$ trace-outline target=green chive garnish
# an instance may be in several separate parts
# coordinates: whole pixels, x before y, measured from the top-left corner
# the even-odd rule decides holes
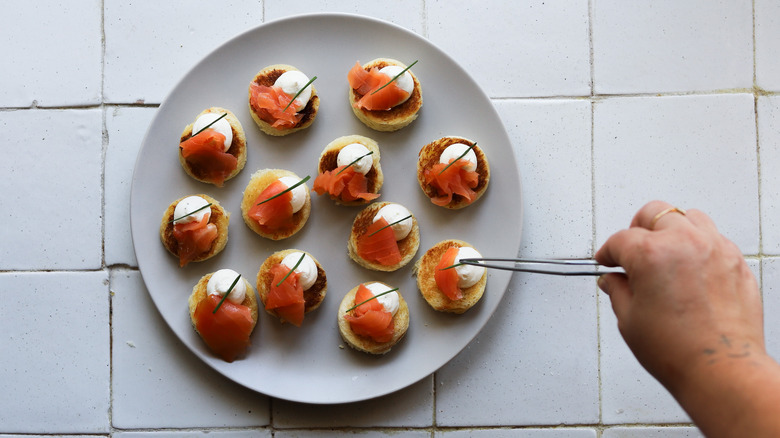
[[[212,313],[215,314],[220,307],[233,289],[241,277],[240,273],[235,279],[223,297],[215,308]]]
[[[445,171],[453,164],[465,156],[468,152],[474,148],[477,144],[475,141],[474,143],[467,148],[459,157],[454,160],[450,161],[450,162],[445,168],[440,171],[439,175],[440,175]]]
[[[368,237],[372,236],[380,231],[381,231],[386,228],[390,227],[412,217],[411,213],[410,215],[407,216],[394,222],[387,225],[375,231],[367,236]]]
[[[293,97],[290,101],[285,107],[283,111],[283,112],[286,111],[295,100],[313,81],[317,79],[317,76],[315,76],[307,82]]]
[[[449,269],[458,267],[464,265],[464,263],[458,263],[454,264],[444,268],[439,269],[441,270],[447,270]]]
[[[381,296],[397,291],[400,288],[396,288],[389,290],[376,295],[358,304],[357,304],[350,308],[345,311],[345,313],[349,313],[349,312],[366,303]]]
[[[390,80],[390,81],[385,84],[371,93],[372,95],[376,93],[390,84],[396,80],[413,66],[419,61],[415,60],[414,62],[404,69]]]
[[[192,137],[193,137],[199,134],[210,127],[223,118],[227,116],[227,113],[223,113],[222,115],[201,129],[191,136]]]
[[[292,190],[298,186],[304,183],[310,179],[310,176],[307,176],[295,184],[280,192],[268,198],[257,204],[255,205],[260,205],[273,199],[284,194],[285,193]]]
[[[206,205],[197,209],[178,218],[175,218],[169,221],[169,223],[177,221],[196,213],[209,207],[213,204],[211,203],[207,203]]]
[[[283,277],[281,281],[276,284],[276,287],[279,287],[288,277],[300,264],[305,257],[306,253],[302,253],[301,257],[299,259],[290,271]]]
[[[373,151],[369,151],[369,152],[361,156],[354,160],[346,166],[339,171],[336,175],[338,175],[348,168],[355,164],[356,163],[361,159],[369,155],[373,154]]]

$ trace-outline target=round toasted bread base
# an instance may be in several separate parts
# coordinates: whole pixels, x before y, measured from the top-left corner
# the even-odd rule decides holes
[[[340,137],[334,140],[327,145],[319,157],[318,171],[320,174],[338,168],[337,159],[339,151],[346,146],[354,143],[358,143],[364,146],[370,151],[372,151],[372,167],[366,175],[368,192],[376,194],[381,189],[384,179],[380,163],[380,152],[377,142],[370,138],[358,135],[350,135]],[[329,195],[330,198],[340,205],[350,206],[359,205],[365,205],[371,201],[359,199],[354,201],[346,202],[335,196]]]
[[[403,239],[397,242],[402,259],[399,263],[387,266],[375,262],[369,261],[361,257],[358,252],[358,239],[364,234],[369,225],[373,222],[373,218],[380,209],[392,202],[376,202],[371,204],[358,213],[353,223],[347,245],[350,258],[360,265],[368,269],[387,272],[396,271],[409,263],[418,251],[420,242],[419,227],[416,218],[412,215],[413,224],[409,234]]]
[[[360,121],[370,128],[378,131],[389,132],[398,130],[408,125],[417,118],[419,110],[421,109],[423,102],[421,86],[416,76],[409,70],[414,82],[414,87],[411,95],[406,101],[388,110],[370,110],[358,108],[354,104],[364,96],[357,93],[349,86],[349,102],[353,112]],[[394,65],[406,68],[406,65],[396,60],[388,58],[377,58],[361,66],[367,71],[374,67],[380,69],[389,65]]]
[[[254,173],[243,193],[243,197],[241,205],[242,216],[247,226],[254,232],[263,237],[274,240],[279,240],[287,238],[298,232],[305,224],[309,217],[311,209],[311,198],[308,186],[305,183],[301,185],[305,188],[307,194],[305,202],[302,208],[297,212],[293,214],[290,226],[280,230],[271,230],[263,229],[255,220],[251,219],[248,215],[249,210],[253,207],[258,196],[272,183],[280,178],[290,176],[301,179],[296,174],[290,171],[281,169],[261,169]]]
[[[213,205],[210,206],[211,212],[209,223],[215,224],[218,232],[217,237],[212,244],[209,250],[194,258],[191,262],[197,262],[206,260],[221,252],[225,247],[228,240],[228,229],[230,213],[226,212],[221,206],[217,200],[205,194],[196,194]],[[173,218],[176,205],[190,195],[178,199],[169,205],[163,214],[160,226],[159,233],[161,241],[168,252],[179,258],[178,249],[178,243],[173,234],[174,225]]]
[[[470,287],[463,289],[463,298],[456,300],[452,300],[441,291],[436,284],[435,277],[435,269],[447,249],[451,247],[474,247],[462,240],[451,239],[439,242],[427,251],[414,265],[414,272],[416,276],[418,288],[424,298],[432,308],[438,311],[461,314],[473,307],[483,296],[487,280],[487,272],[485,272],[480,280]]]
[[[439,195],[436,189],[425,182],[424,171],[439,163],[439,159],[443,151],[449,146],[456,143],[463,143],[469,145],[476,144],[472,141],[463,137],[453,136],[449,136],[441,138],[422,147],[418,155],[417,172],[417,177],[419,185],[426,196],[430,198],[438,197]],[[454,194],[451,202],[443,207],[450,209],[460,209],[476,203],[479,198],[483,195],[487,188],[490,180],[490,166],[486,156],[479,146],[475,146],[472,148],[477,158],[477,166],[476,171],[479,176],[477,186],[473,189],[476,193],[475,199],[469,203],[462,195]]]
[[[346,311],[355,305],[355,298],[359,285],[349,291],[342,300],[339,307],[337,316],[339,331],[345,342],[351,347],[359,351],[377,355],[385,354],[403,338],[407,331],[409,326],[409,315],[408,306],[399,291],[399,309],[393,317],[394,329],[393,337],[390,341],[382,343],[377,342],[370,338],[356,334],[352,329],[350,324],[344,317],[347,313]],[[367,282],[364,284],[379,283],[381,282]],[[385,284],[389,290],[393,288]]]
[[[317,267],[317,278],[314,284],[308,289],[304,291],[304,314],[308,313],[318,308],[326,296],[327,290],[327,279],[325,271],[317,259],[308,252],[296,249],[289,249],[276,252],[270,255],[261,265],[257,275],[257,290],[261,300],[263,307],[265,307],[274,277],[270,269],[275,265],[281,263],[285,256],[295,252],[303,252],[313,259]],[[279,318],[279,316],[274,309],[266,309],[266,312],[274,317]]]
[[[298,113],[303,115],[302,119],[292,128],[274,128],[271,123],[262,120],[250,103],[248,103],[251,116],[254,121],[263,132],[272,136],[283,136],[291,134],[307,128],[312,124],[318,112],[320,101],[317,91],[311,83],[312,95],[307,105]],[[264,68],[253,78],[252,82],[265,86],[271,87],[282,74],[288,71],[300,71],[293,66],[284,64],[275,64]],[[251,88],[249,94],[251,100]]]
[[[242,170],[245,165],[247,158],[246,136],[241,124],[232,112],[226,109],[218,107],[211,107],[201,112],[195,119],[207,113],[227,114],[225,117],[231,127],[233,138],[231,145],[227,152],[237,158],[237,165],[235,170],[225,178],[225,181],[232,179]],[[192,166],[183,156],[180,147],[178,155],[180,163],[187,174],[193,178],[202,182],[216,185],[215,183],[205,180],[204,176],[200,170]],[[186,126],[180,137],[180,143],[190,138],[194,122]]]

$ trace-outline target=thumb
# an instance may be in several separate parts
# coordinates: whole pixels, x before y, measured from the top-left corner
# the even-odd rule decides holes
[[[610,297],[611,304],[618,321],[622,320],[624,316],[628,314],[632,293],[629,286],[627,277],[623,274],[613,273],[600,275],[597,281],[598,287]]]

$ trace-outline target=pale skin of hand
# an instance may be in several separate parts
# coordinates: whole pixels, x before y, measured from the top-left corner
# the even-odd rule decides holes
[[[780,367],[765,351],[761,296],[755,279],[737,246],[721,235],[710,218],[699,210],[688,210],[685,215],[673,211],[660,217],[650,230],[653,217],[672,205],[655,200],[641,208],[632,221],[630,228],[612,235],[595,255],[596,260],[608,266],[622,266],[627,274],[605,274],[599,278],[599,287],[609,295],[621,335],[640,363],[669,390],[707,437],[729,436],[780,436]]]

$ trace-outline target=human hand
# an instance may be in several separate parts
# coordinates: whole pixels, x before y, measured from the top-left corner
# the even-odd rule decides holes
[[[699,210],[688,210],[685,215],[673,210],[655,219],[655,216],[672,206],[664,202],[654,201],[641,208],[633,219],[630,228],[612,235],[595,255],[596,260],[607,266],[622,266],[627,274],[605,274],[599,278],[599,287],[609,295],[621,334],[641,364],[677,397],[692,375],[713,364],[767,356],[764,345],[761,300],[757,284],[740,251],[735,245],[719,233],[711,219]]]

